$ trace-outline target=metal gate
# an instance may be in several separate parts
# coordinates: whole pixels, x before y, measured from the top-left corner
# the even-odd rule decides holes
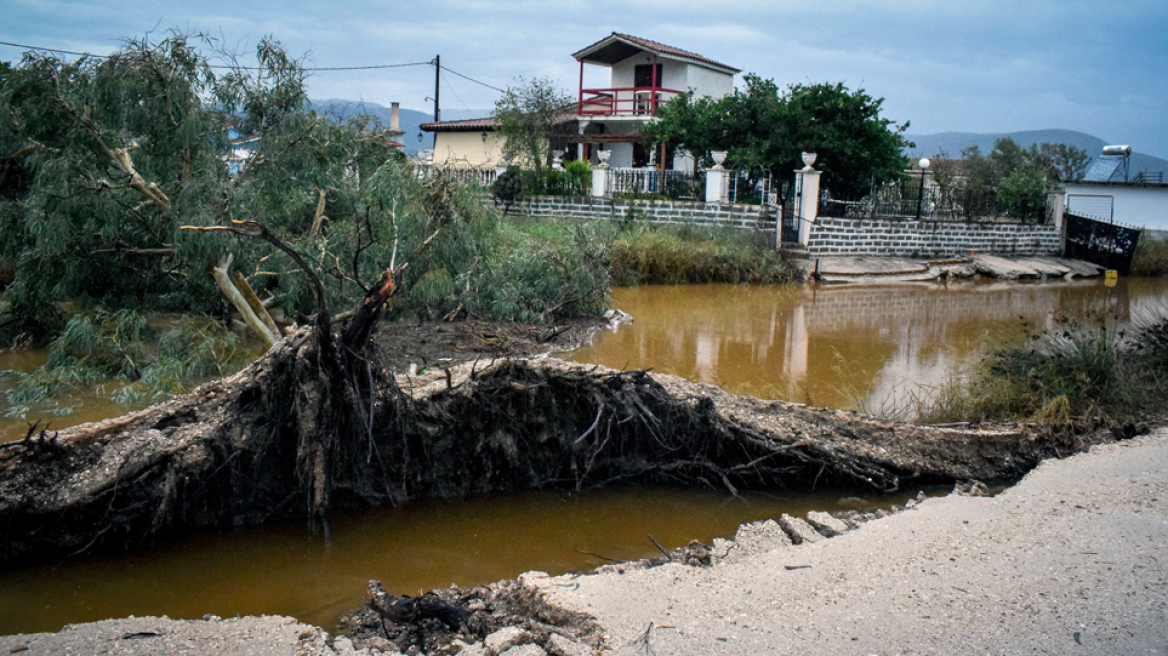
[[[1064,215],[1066,224],[1065,253],[1066,257],[1084,260],[1126,275],[1129,271],[1140,235],[1140,230],[1068,213]]]

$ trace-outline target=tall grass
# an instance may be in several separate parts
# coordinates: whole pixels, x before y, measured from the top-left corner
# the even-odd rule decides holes
[[[1168,240],[1157,239],[1146,233],[1139,239],[1129,274],[1137,276],[1161,276],[1168,275]]]
[[[763,244],[758,236],[744,230],[703,228],[688,226],[673,227],[630,222],[624,225],[613,240],[611,260],[612,277],[615,285],[729,283],[769,284],[793,281],[793,271],[769,245]]]
[[[1052,428],[1072,429],[1104,423],[1125,422],[1168,411],[1168,319],[1162,313],[1137,322],[1136,326],[1120,329],[1115,324],[1098,318],[1085,322],[1064,321],[1054,329],[1029,334],[1023,343],[996,349],[964,377],[956,377],[943,387],[933,404],[922,412],[921,420],[930,422],[1008,420],[1032,422]]]

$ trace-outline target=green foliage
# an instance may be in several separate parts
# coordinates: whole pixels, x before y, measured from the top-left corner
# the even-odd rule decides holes
[[[9,416],[21,416],[34,404],[53,406],[56,399],[71,390],[93,386],[114,387],[109,397],[121,403],[132,404],[160,400],[173,394],[189,391],[196,383],[236,371],[247,362],[239,338],[216,323],[206,320],[184,318],[158,337],[149,329],[144,316],[128,309],[115,312],[98,312],[92,315],[78,314],[69,320],[62,335],[52,345],[45,365],[29,373],[9,371],[5,374],[16,379],[16,384],[6,392]]]
[[[623,286],[654,284],[736,283],[769,284],[788,282],[793,279],[792,271],[772,248],[754,242],[752,236],[739,230],[684,227],[677,228],[630,222],[614,240],[612,251],[612,272],[614,283]]]
[[[696,98],[690,93],[682,94],[663,105],[656,120],[641,129],[655,143],[674,142],[709,165],[709,151],[728,150],[726,168],[748,171],[754,180],[767,175],[783,175],[802,166],[801,153],[809,150],[818,153],[817,167],[824,172],[823,183],[836,198],[849,199],[863,197],[872,185],[898,179],[908,164],[901,151],[910,144],[902,137],[909,124],[898,125],[879,115],[883,99],[874,98],[861,89],[853,91],[841,84],[794,85],[781,92],[773,82],[751,74],[745,77],[746,88],[720,99]]]
[[[524,170],[513,166],[498,177],[492,187],[492,195],[496,202],[507,208],[522,197],[536,195],[558,195],[578,196],[586,194],[590,184],[591,168],[586,162],[572,161],[567,163],[564,170],[545,168],[537,170]]]
[[[966,173],[965,179],[959,179],[943,170],[935,178],[943,189],[955,188],[966,194],[999,194],[999,199],[1009,215],[1017,217],[1041,216],[1044,211],[1046,195],[1056,187],[1058,182],[1081,179],[1090,160],[1085,151],[1065,144],[1032,144],[1027,150],[1007,136],[996,140],[993,148],[988,155],[983,155],[975,144],[962,151]]]
[[[1145,232],[1139,239],[1130,271],[1132,276],[1161,276],[1168,275],[1168,241],[1157,239]]]
[[[509,86],[497,102],[492,113],[496,131],[504,140],[502,155],[505,160],[515,165],[540,171],[551,163],[551,150],[564,148],[566,137],[573,132],[575,123],[567,111],[573,102],[571,96],[556,87],[551,78],[537,78],[526,80],[520,77],[516,86]]]
[[[596,316],[607,307],[607,294],[610,284],[608,238],[600,225],[565,221],[541,222],[520,225],[512,223],[504,224],[499,241],[480,271],[474,275],[470,291],[466,297],[466,307],[472,316],[498,319],[506,317],[529,322],[544,322],[555,316],[573,317]]]
[[[1059,429],[1089,427],[1101,421],[1125,421],[1147,413],[1165,411],[1168,388],[1168,319],[1161,313],[1133,329],[1119,330],[1101,317],[1089,323],[1065,321],[1055,329],[1028,334],[1025,343],[994,350],[966,379],[955,379],[943,388],[934,406],[921,418],[930,421],[1024,420]]]

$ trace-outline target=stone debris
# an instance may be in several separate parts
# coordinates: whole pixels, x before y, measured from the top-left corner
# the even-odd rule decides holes
[[[546,652],[536,644],[525,644],[512,647],[501,653],[500,656],[546,656]]]
[[[484,644],[488,652],[491,656],[496,656],[509,650],[515,646],[529,643],[533,640],[533,636],[525,630],[516,626],[508,626],[492,633],[485,638]]]
[[[797,545],[805,543],[812,543],[821,541],[827,539],[815,530],[812,526],[803,519],[792,517],[784,512],[778,521],[779,525],[790,538],[793,543]]]
[[[574,641],[557,633],[552,633],[548,638],[546,647],[548,652],[553,656],[594,656],[594,651],[589,647]]]
[[[825,537],[834,537],[848,531],[848,526],[844,522],[836,518],[825,512],[817,511],[812,511],[807,514],[807,522],[817,531]]]
[[[960,496],[986,497],[990,495],[988,487],[980,481],[974,480],[960,483],[955,486],[953,493]]]

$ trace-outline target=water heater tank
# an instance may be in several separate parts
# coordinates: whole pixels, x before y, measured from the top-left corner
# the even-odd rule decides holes
[[[1132,151],[1130,145],[1108,145],[1103,147],[1102,154],[1105,156],[1130,156]]]

